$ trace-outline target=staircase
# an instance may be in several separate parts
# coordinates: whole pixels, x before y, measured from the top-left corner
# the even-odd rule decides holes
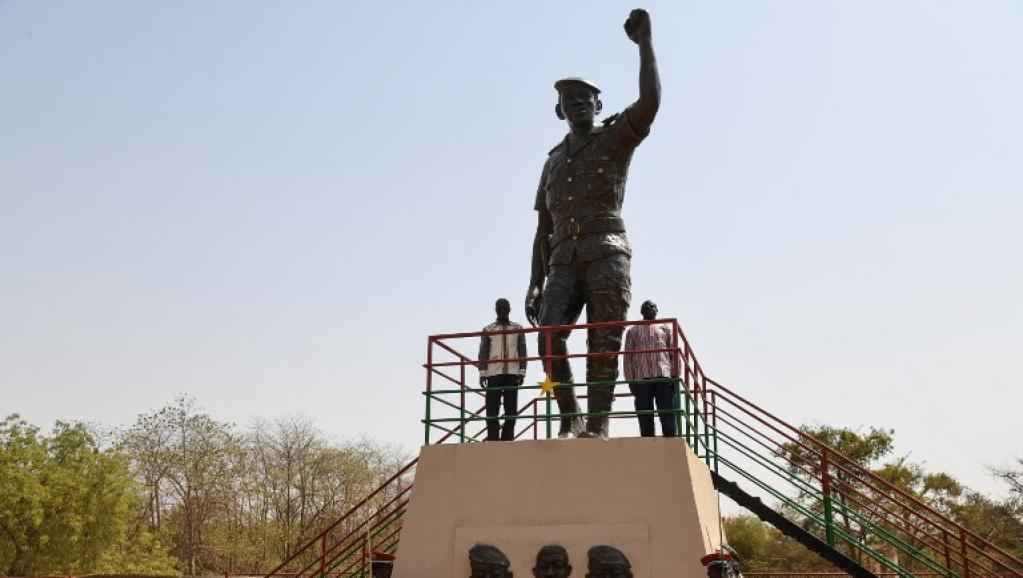
[[[1023,562],[803,431],[791,425],[705,375],[677,321],[672,319],[656,321],[670,325],[675,336],[671,350],[678,376],[679,429],[687,444],[710,468],[716,489],[749,511],[856,578],[870,578],[878,576],[968,578],[1023,578]],[[395,554],[417,460],[412,461],[267,575],[298,578],[369,577],[372,552]],[[476,362],[451,344],[463,340],[479,341],[480,332],[430,336],[428,350],[425,430],[428,444],[432,428],[445,432],[435,443],[471,443],[481,439],[484,407],[469,412],[467,400],[483,394],[466,383],[466,369]],[[558,415],[551,413],[551,397],[533,398],[519,410],[521,427],[515,437],[550,438]],[[527,333],[593,328],[593,324],[520,330]],[[454,390],[432,387],[436,376],[454,384]],[[636,412],[612,412],[610,417],[635,419]],[[438,417],[436,408],[457,411],[456,417]],[[460,369],[457,377],[447,371],[453,367]],[[549,364],[551,358],[529,357]],[[441,353],[453,360],[440,361]],[[626,325],[649,322],[622,322]]]
[[[928,505],[801,430],[790,425],[713,380],[705,379],[696,394],[707,425],[699,434],[693,433],[693,446],[714,472],[717,488],[743,506],[844,570],[854,573],[848,563],[821,551],[820,543],[863,568],[872,568],[874,573],[893,573],[903,576],[936,575],[967,578],[1023,576],[1023,563]],[[774,499],[778,505],[773,511],[760,501],[751,501],[739,483]],[[779,517],[813,537],[816,542],[793,535]]]

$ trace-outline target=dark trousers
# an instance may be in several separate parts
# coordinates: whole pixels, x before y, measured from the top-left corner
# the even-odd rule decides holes
[[[666,413],[678,409],[675,403],[674,383],[670,380],[652,380],[643,382],[631,382],[629,386],[634,398],[636,411],[653,411],[655,400],[657,406],[663,437],[669,437],[677,436],[675,413]],[[638,415],[641,437],[655,437],[654,415],[651,413]]]
[[[495,441],[499,440],[510,441],[514,439],[514,429],[517,413],[518,375],[499,375],[488,377],[486,387],[487,441]],[[502,429],[499,424],[498,417],[500,413],[503,398],[505,419]]]

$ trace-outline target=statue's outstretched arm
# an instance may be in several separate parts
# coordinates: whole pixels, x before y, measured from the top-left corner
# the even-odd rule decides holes
[[[630,108],[629,119],[638,133],[645,134],[653,122],[659,108],[661,91],[658,69],[652,44],[650,15],[644,10],[636,9],[631,12],[624,26],[628,37],[639,46],[640,58],[639,87],[639,98]]]

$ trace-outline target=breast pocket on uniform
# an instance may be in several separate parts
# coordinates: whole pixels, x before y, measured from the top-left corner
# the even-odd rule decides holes
[[[570,171],[563,159],[552,161],[545,184],[545,188],[547,196],[547,205],[549,210],[554,211],[554,209],[561,207],[565,202],[565,196],[566,184],[572,176]]]
[[[612,210],[617,207],[619,196],[617,192],[618,172],[615,162],[607,154],[595,158],[586,170],[587,197],[601,209]]]

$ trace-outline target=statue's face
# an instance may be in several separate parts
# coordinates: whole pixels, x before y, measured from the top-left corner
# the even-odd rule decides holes
[[[536,567],[534,568],[533,573],[536,578],[565,578],[569,576],[571,572],[571,567],[565,557],[555,552],[541,554],[538,558]]]
[[[616,565],[614,566],[602,566],[595,569],[591,569],[586,578],[634,578],[630,568],[624,566]]]
[[[598,103],[597,95],[586,85],[579,83],[572,83],[564,86],[560,92],[560,102],[563,114],[568,122],[573,125],[592,124],[596,114]]]
[[[499,565],[485,564],[472,564],[471,567],[472,572],[470,578],[512,578],[512,572],[507,569]]]

